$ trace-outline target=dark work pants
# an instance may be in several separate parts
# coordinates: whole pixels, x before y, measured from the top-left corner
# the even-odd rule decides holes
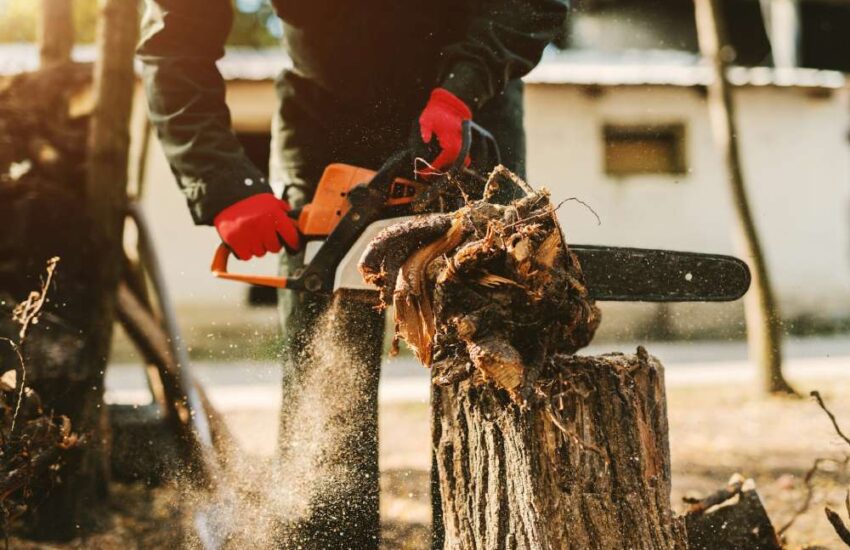
[[[298,430],[305,426],[302,395],[312,394],[311,370],[326,368],[320,361],[332,361],[333,357],[321,357],[315,344],[325,338],[357,357],[336,367],[340,369],[357,369],[358,391],[344,397],[347,411],[337,411],[327,419],[340,425],[327,428],[348,433],[333,442],[335,448],[323,451],[321,461],[341,461],[360,481],[354,484],[336,484],[339,494],[324,489],[309,518],[301,521],[297,529],[311,537],[298,537],[282,544],[313,549],[377,549],[379,537],[379,502],[377,396],[385,317],[374,309],[378,295],[362,291],[338,296],[333,321],[321,322],[331,303],[328,297],[282,290],[278,296],[283,335],[283,398],[280,422],[280,450],[285,466],[287,455],[298,451],[292,442],[298,439]],[[285,183],[285,197],[295,208],[309,201],[325,167],[337,161],[377,170],[390,154],[407,147],[412,124],[428,98],[425,92],[415,92],[408,98],[391,98],[369,105],[348,105],[290,72],[284,72],[276,85],[280,104],[273,124],[271,179]],[[492,100],[475,116],[475,120],[494,134],[500,145],[503,164],[524,177],[525,167],[525,139],[522,124],[522,83],[513,81],[505,93]],[[282,256],[281,273],[290,274],[303,265],[303,255]],[[340,376],[339,384],[344,384],[345,376]],[[339,400],[336,394],[325,398]]]

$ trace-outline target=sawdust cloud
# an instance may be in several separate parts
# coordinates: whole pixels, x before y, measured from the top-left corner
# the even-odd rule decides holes
[[[341,315],[340,300],[335,300],[319,321],[310,343],[302,352],[308,361],[302,374],[286,368],[283,377],[294,376],[295,391],[283,397],[293,401],[283,408],[288,411],[289,425],[282,428],[283,443],[278,456],[268,459],[233,454],[215,481],[217,488],[214,493],[196,492],[186,495],[193,516],[185,518],[194,525],[185,532],[194,533],[186,546],[203,549],[213,540],[227,548],[301,548],[310,544],[311,531],[318,529],[314,536],[322,537],[321,529],[333,529],[334,523],[358,521],[358,503],[346,499],[351,493],[362,494],[358,485],[371,483],[354,465],[353,455],[361,451],[364,443],[361,427],[365,415],[375,414],[376,385],[370,384],[366,362],[352,345],[340,337],[341,325],[350,320]],[[317,517],[343,501],[343,517]]]

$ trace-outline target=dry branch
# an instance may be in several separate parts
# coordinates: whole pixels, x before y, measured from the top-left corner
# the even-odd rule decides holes
[[[807,474],[805,481],[807,489],[806,499],[802,505],[781,532],[788,528],[799,516],[807,510],[810,504],[813,492],[811,481],[821,462],[829,460],[833,460],[845,466],[850,462],[850,454],[843,461],[839,461],[832,459],[825,459],[819,458],[815,460],[813,465]],[[828,520],[831,524],[839,537],[844,543],[850,546],[850,532],[839,515],[828,507],[825,507],[825,513]],[[826,405],[822,397],[818,391],[813,391],[809,393],[816,401],[818,405],[828,417],[837,435],[846,443],[850,446],[850,440],[841,429],[834,414]],[[850,516],[850,491],[848,491],[845,501],[845,506],[848,516]]]
[[[820,470],[820,465],[826,462],[832,462],[845,469],[850,461],[850,455],[843,460],[839,460],[820,457],[815,459],[812,465],[805,475],[803,480],[803,484],[805,488],[805,496],[801,504],[786,522],[777,532],[780,537],[795,524],[798,518],[805,514],[809,510],[814,494],[814,477]]]
[[[850,532],[839,515],[828,507],[825,507],[825,513],[827,518],[835,530],[840,539],[850,547]]]
[[[798,518],[808,512],[812,503],[814,495],[814,480],[816,475],[820,470],[821,464],[829,462],[834,463],[844,471],[850,463],[850,455],[846,455],[843,459],[819,457],[814,460],[812,465],[806,473],[803,480],[805,495],[803,501],[786,522],[777,532],[780,537],[795,524]],[[844,433],[839,425],[835,416],[825,403],[822,397],[818,391],[811,391],[810,395],[829,418],[835,432],[844,442],[850,445],[850,439]],[[840,537],[847,542],[842,536],[846,529],[840,517],[827,507],[825,510],[827,517]],[[850,491],[844,503],[850,517]]]
[[[12,319],[19,327],[17,341],[2,337],[13,349],[18,361],[16,368],[5,373],[0,378],[0,513],[3,517],[0,534],[7,535],[7,528],[10,520],[25,513],[30,513],[57,480],[61,471],[60,466],[67,451],[78,446],[82,440],[72,432],[70,420],[64,416],[55,416],[45,412],[40,398],[34,390],[26,385],[26,364],[20,350],[26,340],[29,328],[39,322],[59,259],[55,257],[48,261],[45,275],[38,290],[30,292],[27,299],[13,308]]]
[[[838,424],[835,416],[825,404],[819,392],[813,390],[810,394],[816,401],[819,407],[826,413],[830,420],[837,435],[846,443],[850,446],[850,439],[843,432]]]

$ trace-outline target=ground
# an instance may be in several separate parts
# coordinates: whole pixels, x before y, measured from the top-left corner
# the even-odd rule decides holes
[[[784,525],[804,500],[805,489],[802,479],[816,457],[843,458],[850,448],[836,437],[827,418],[810,399],[765,399],[754,397],[750,387],[715,386],[708,388],[672,388],[669,393],[669,408],[674,507],[681,509],[681,497],[692,492],[705,493],[720,488],[735,471],[754,478],[770,516],[777,527]],[[397,525],[420,523],[424,534],[429,515],[427,496],[427,462],[419,457],[427,456],[428,442],[427,410],[424,405],[393,404],[384,407],[382,425],[382,456],[385,479],[382,512],[393,528],[386,536],[395,537]],[[816,476],[815,491],[809,512],[801,515],[785,535],[791,547],[817,543],[830,548],[843,548],[823,515],[824,503],[841,510],[849,476],[834,470]],[[850,402],[843,398],[850,389],[850,381],[821,388],[823,394],[835,414],[850,428]],[[404,542],[388,537],[386,548],[428,549],[426,538]],[[813,384],[798,380],[799,388],[814,389]]]
[[[710,349],[711,355],[727,356],[713,367],[694,363],[686,366],[677,355],[677,348],[658,346],[661,357],[669,357],[668,390],[671,447],[673,466],[673,501],[677,509],[684,494],[717,490],[735,471],[754,478],[774,524],[781,527],[803,502],[806,489],[802,479],[816,457],[843,459],[850,450],[835,434],[828,419],[811,399],[759,398],[751,381],[737,372],[742,368],[730,350]],[[382,393],[381,414],[382,512],[384,524],[384,549],[428,549],[429,510],[428,495],[429,439],[427,406],[421,397],[421,389],[412,391],[403,388],[421,383],[421,375],[385,380],[388,390]],[[71,547],[112,548],[154,548],[176,546],[187,538],[185,506],[182,525],[176,512],[180,507],[175,490],[166,487],[150,491],[140,487],[116,486],[113,502],[114,529]],[[225,391],[203,367],[199,371],[214,386],[213,397],[245,450],[262,461],[271,454],[274,443],[276,402],[259,399],[245,402],[236,386]],[[824,503],[840,509],[850,476],[827,463],[815,479],[813,500],[809,508],[786,533],[790,547],[817,543],[832,549],[842,547],[823,515]],[[839,353],[813,353],[824,359],[832,355],[829,368],[814,358],[791,360],[792,381],[802,394],[818,388],[839,420],[850,432],[850,401],[842,398],[850,392],[850,372],[844,373],[846,345],[826,345]],[[277,384],[272,366],[250,376],[242,374],[239,379],[251,378],[256,384],[242,387],[259,396]],[[800,356],[810,343],[797,343],[790,346],[790,356]],[[71,548],[15,544],[11,548]],[[411,365],[394,367],[400,372],[417,373]],[[119,389],[112,394],[132,397],[132,391]]]

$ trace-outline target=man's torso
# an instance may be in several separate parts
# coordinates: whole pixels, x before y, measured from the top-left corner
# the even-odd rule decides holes
[[[278,14],[284,20],[284,43],[293,61],[295,72],[346,100],[371,101],[402,95],[420,97],[437,84],[441,62],[441,52],[447,46],[462,39],[466,32],[473,9],[469,0],[359,0],[355,2],[339,0],[272,0]]]

